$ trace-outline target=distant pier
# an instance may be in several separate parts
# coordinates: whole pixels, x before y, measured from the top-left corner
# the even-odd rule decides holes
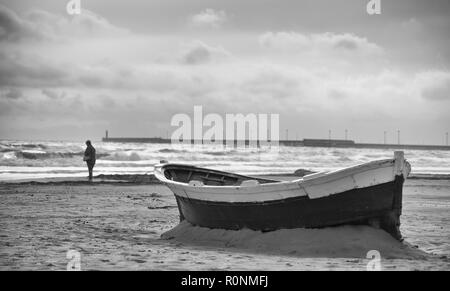
[[[321,147],[344,148],[361,148],[384,149],[422,150],[450,150],[450,146],[446,145],[425,145],[403,144],[389,144],[367,143],[356,143],[352,140],[328,139],[304,139],[302,140],[280,140],[278,145],[298,147]],[[129,143],[142,143],[165,144],[172,144],[171,139],[166,138],[154,137],[145,138],[143,137],[111,137],[107,136],[102,138],[102,142]],[[231,144],[235,146],[240,145],[255,145],[260,146],[260,141],[238,140],[228,141],[224,140],[223,145],[229,145]],[[203,144],[202,140],[197,140],[191,139],[190,144]]]

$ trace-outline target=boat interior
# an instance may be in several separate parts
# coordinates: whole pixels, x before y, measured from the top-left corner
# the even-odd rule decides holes
[[[202,185],[211,186],[254,186],[260,184],[279,182],[279,181],[261,178],[258,178],[235,174],[207,169],[185,166],[176,166],[172,165],[170,166],[164,167],[164,175],[169,180],[188,184],[192,186],[204,186]]]

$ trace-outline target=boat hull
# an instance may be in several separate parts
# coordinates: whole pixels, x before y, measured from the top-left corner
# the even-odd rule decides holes
[[[313,199],[306,196],[302,196],[270,201],[256,202],[236,202],[208,201],[183,197],[175,193],[181,220],[186,220],[194,225],[211,228],[219,228],[235,230],[245,228],[264,231],[269,231],[284,228],[316,228],[346,224],[370,224],[382,228],[398,240],[402,238],[399,230],[402,200],[402,187],[405,178],[401,175],[397,175],[393,181],[362,188],[353,189],[334,195]]]
[[[233,229],[233,230],[245,228],[263,231],[268,231],[286,228],[317,228],[347,224],[369,224],[385,230],[398,240],[402,239],[399,228],[402,203],[402,192],[403,184],[411,169],[410,164],[404,159],[403,152],[394,152],[394,159],[378,160],[333,171],[311,174],[292,181],[275,181],[244,176],[191,166],[165,163],[155,166],[155,176],[172,190],[176,198],[181,220],[186,220],[194,225],[211,228]]]

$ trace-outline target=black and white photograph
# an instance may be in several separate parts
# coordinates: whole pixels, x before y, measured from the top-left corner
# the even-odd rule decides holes
[[[0,0],[0,271],[175,271],[172,283],[180,287],[274,287],[273,271],[450,271],[450,0],[79,0]]]

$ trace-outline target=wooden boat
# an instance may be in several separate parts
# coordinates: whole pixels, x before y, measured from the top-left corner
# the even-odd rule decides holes
[[[292,181],[280,181],[246,176],[187,165],[164,163],[155,166],[155,176],[169,187],[175,195],[180,215],[180,220],[186,220],[194,225],[211,228],[236,229],[247,228],[255,230],[268,231],[284,228],[317,228],[347,224],[368,224],[385,230],[397,239],[401,241],[401,234],[399,229],[402,206],[402,190],[403,184],[411,169],[409,163],[404,159],[403,152],[394,153],[394,159],[378,160],[334,171],[311,174]]]

